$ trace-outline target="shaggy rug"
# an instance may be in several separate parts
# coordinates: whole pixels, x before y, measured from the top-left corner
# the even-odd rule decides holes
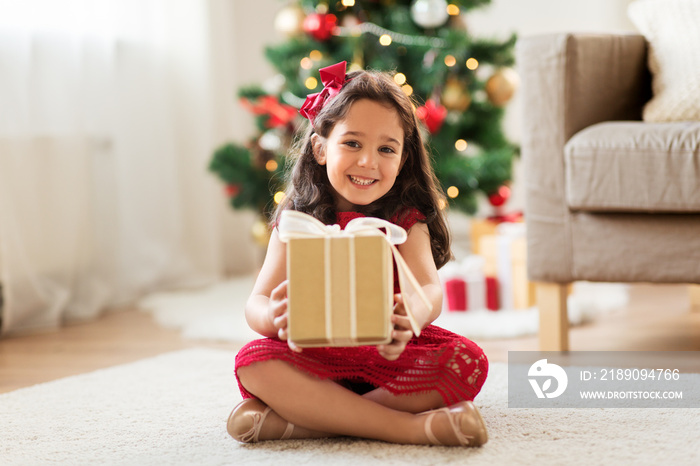
[[[295,440],[245,445],[237,443],[226,434],[225,422],[230,410],[240,399],[233,375],[234,352],[208,349],[190,349],[51,382],[0,395],[0,461],[3,465],[70,464],[166,465],[171,464],[233,465],[300,464],[364,465],[381,464],[557,465],[626,464],[644,465],[673,464],[685,465],[700,464],[697,442],[700,429],[700,409],[508,409],[507,404],[507,368],[505,364],[493,364],[487,381],[477,401],[489,430],[490,440],[484,447],[476,449],[396,445],[358,439]]]
[[[254,276],[242,276],[200,290],[163,292],[151,294],[138,303],[139,308],[152,314],[157,322],[164,327],[180,329],[185,338],[240,342],[245,342],[259,337],[245,322],[244,307],[254,283]],[[472,339],[489,339],[510,338],[534,335],[538,332],[539,311],[535,307],[528,309],[491,311],[484,309],[471,310],[467,312],[443,312],[435,324]],[[568,300],[570,325],[578,325],[592,321],[599,316],[623,307],[628,302],[628,286],[620,284],[577,282]]]

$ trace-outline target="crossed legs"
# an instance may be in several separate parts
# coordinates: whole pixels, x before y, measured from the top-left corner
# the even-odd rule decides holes
[[[338,436],[352,436],[408,444],[429,444],[431,440],[426,432],[426,417],[417,413],[441,407],[445,404],[436,391],[421,394],[396,396],[381,388],[361,396],[331,381],[318,379],[280,361],[271,360],[255,363],[238,369],[238,375],[243,386],[271,408],[278,422],[269,422],[270,433],[261,432],[261,438],[279,438],[286,427],[287,421],[295,425],[292,438],[308,438]],[[484,438],[485,432],[480,416],[476,419],[461,419],[457,421],[445,410],[430,419],[429,431],[443,443],[454,444],[459,443],[459,433],[455,431],[455,423],[474,425],[475,430],[483,429]]]

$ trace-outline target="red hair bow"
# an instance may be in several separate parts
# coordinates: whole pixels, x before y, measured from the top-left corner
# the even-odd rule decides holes
[[[320,69],[319,72],[321,80],[325,87],[321,92],[308,95],[299,112],[302,116],[306,118],[313,124],[315,118],[322,109],[327,101],[338,94],[345,82],[346,70],[346,62],[343,61],[336,64]]]

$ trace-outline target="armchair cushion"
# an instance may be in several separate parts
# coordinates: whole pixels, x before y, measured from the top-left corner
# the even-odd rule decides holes
[[[652,122],[700,120],[700,46],[700,0],[638,0],[630,5],[628,11],[630,18],[650,44],[649,48],[648,65],[653,77],[653,98],[644,108],[643,116],[645,121]]]
[[[566,198],[570,208],[583,211],[660,212],[700,212],[700,128],[700,122],[654,123],[630,122],[606,122],[593,125],[574,135],[565,146]]]

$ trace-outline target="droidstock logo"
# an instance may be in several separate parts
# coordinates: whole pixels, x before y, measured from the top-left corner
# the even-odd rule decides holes
[[[559,365],[547,362],[547,359],[542,359],[535,362],[528,371],[529,381],[538,398],[555,398],[561,395],[566,389],[568,382],[568,378],[566,373]],[[552,390],[552,379],[557,381],[556,388]]]

